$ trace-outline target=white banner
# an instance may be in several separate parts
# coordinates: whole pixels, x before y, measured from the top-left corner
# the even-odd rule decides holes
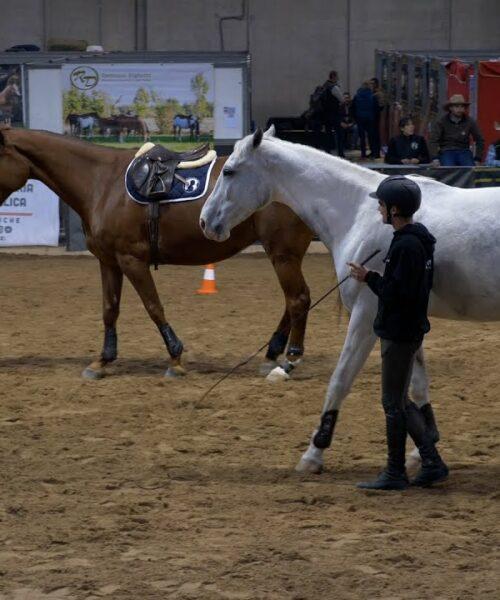
[[[0,207],[0,246],[35,246],[40,245],[57,246],[59,237],[59,208],[58,197],[40,181],[34,180],[28,180],[24,187],[10,195]]]

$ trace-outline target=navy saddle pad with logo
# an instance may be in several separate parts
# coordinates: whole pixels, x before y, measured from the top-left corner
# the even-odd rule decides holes
[[[216,161],[215,157],[210,163],[197,167],[176,169],[175,173],[179,178],[174,175],[171,188],[164,198],[158,202],[162,203],[184,202],[199,199],[207,192],[211,172]],[[151,199],[141,194],[129,173],[129,169],[126,170],[125,181],[126,189],[129,196],[135,201],[142,204],[149,204]]]

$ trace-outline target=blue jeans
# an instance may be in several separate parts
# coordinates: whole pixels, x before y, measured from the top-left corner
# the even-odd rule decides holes
[[[440,164],[443,166],[474,166],[474,162],[472,152],[469,150],[446,150],[439,155]]]

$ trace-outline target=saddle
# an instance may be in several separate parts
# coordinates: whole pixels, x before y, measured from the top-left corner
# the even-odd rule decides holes
[[[127,169],[126,178],[126,186],[128,191],[132,190],[141,198],[141,202],[148,204],[149,214],[148,224],[151,252],[151,262],[157,271],[158,265],[158,243],[159,203],[168,199],[175,179],[186,185],[186,180],[176,169],[192,168],[206,164],[214,159],[215,152],[210,150],[208,143],[186,152],[175,152],[163,146],[147,143],[137,152],[134,159]]]

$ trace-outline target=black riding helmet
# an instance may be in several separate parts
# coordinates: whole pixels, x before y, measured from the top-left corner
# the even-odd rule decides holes
[[[372,197],[377,199],[386,205],[388,213],[388,223],[391,223],[391,216],[390,211],[393,206],[397,207],[398,211],[398,215],[406,218],[410,217],[419,209],[421,202],[421,191],[418,185],[412,180],[402,175],[396,175],[385,178],[380,184],[375,192],[368,194]]]

